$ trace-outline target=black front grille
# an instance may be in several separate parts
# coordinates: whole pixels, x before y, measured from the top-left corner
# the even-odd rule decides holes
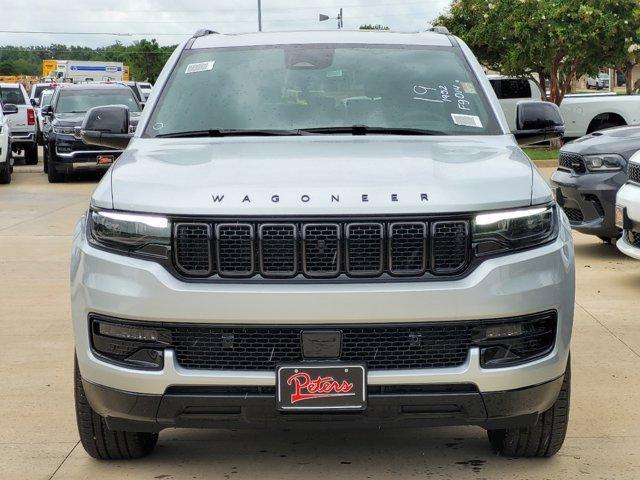
[[[562,207],[570,221],[576,223],[582,223],[584,220],[584,216],[581,210],[577,208]]]
[[[298,268],[297,261],[297,229],[295,225],[287,224],[262,224],[259,230],[260,250],[260,271],[266,276],[280,277],[282,276],[287,277],[295,274]]]
[[[443,274],[453,274],[461,270],[466,265],[468,248],[467,242],[468,232],[468,224],[465,222],[435,222],[433,226],[432,241],[433,269],[436,273]]]
[[[640,184],[640,164],[634,163],[630,163],[628,167],[628,170],[629,180],[636,183]]]
[[[340,225],[336,224],[305,224],[302,229],[303,247],[303,270],[306,275],[312,277],[333,277],[340,275],[341,257],[341,232]]]
[[[212,257],[210,249],[211,231],[211,226],[207,224],[197,224],[179,224],[175,226],[176,256],[176,262],[180,270],[186,274],[195,275],[205,275],[212,270]]]
[[[499,326],[522,321],[524,334],[508,339],[509,349],[522,358],[529,358],[545,354],[551,349],[555,341],[556,321],[555,311],[530,316],[488,321],[446,322],[425,324],[324,326],[250,327],[203,326],[168,324],[162,325],[169,333],[178,363],[183,367],[191,369],[230,370],[273,370],[279,365],[304,361],[301,339],[304,331],[338,330],[342,332],[342,348],[339,361],[365,364],[370,370],[390,370],[458,367],[465,363],[480,329],[487,326]]]
[[[580,155],[561,151],[559,157],[559,164],[560,168],[568,169],[580,174],[586,173],[586,166],[583,157]]]
[[[251,275],[255,268],[254,261],[254,230],[252,224],[241,224],[218,224],[216,227],[216,243],[217,263],[219,274],[231,277]]]
[[[334,278],[344,275],[357,278],[373,278],[385,275],[408,277],[422,277],[428,272],[433,275],[451,276],[463,273],[470,261],[470,237],[468,220],[440,220],[436,221],[387,221],[306,223],[302,222],[263,223],[256,222],[239,223],[217,223],[211,222],[177,223],[174,235],[174,261],[178,272],[187,277],[249,278],[258,275],[267,278],[292,278],[302,274],[308,278]]]

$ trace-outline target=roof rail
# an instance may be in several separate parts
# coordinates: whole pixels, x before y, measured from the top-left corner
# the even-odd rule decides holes
[[[219,32],[208,29],[198,29],[193,36],[195,38],[201,37],[214,34],[219,34]]]
[[[430,26],[432,27],[428,27],[426,31],[431,32],[437,33],[439,34],[450,35],[450,32],[447,27],[443,26]]]

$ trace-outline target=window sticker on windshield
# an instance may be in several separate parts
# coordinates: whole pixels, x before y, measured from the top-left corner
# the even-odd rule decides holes
[[[459,126],[478,128],[483,128],[483,125],[479,117],[474,115],[470,115],[458,114],[452,113],[451,116],[455,124]]]
[[[477,94],[477,92],[473,83],[469,82],[460,82],[460,84],[464,93],[471,94]]]
[[[331,71],[326,74],[326,77],[329,78],[338,77],[342,77],[343,75],[343,70],[334,70],[336,71]]]
[[[213,69],[215,61],[207,61],[209,62],[204,62],[189,64],[185,70],[185,74],[197,73],[200,72],[209,71]]]

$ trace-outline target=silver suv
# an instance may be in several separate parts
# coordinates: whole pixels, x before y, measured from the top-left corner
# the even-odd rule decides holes
[[[462,41],[440,30],[414,34],[358,32],[317,32],[222,35],[202,30],[177,48],[158,80],[134,135],[129,134],[129,112],[123,105],[90,109],[79,132],[86,143],[125,150],[94,191],[89,210],[76,227],[71,264],[71,293],[77,363],[75,378],[78,425],[83,446],[91,456],[103,459],[140,457],[152,451],[163,428],[299,425],[309,428],[331,422],[384,426],[477,425],[488,430],[492,447],[509,456],[551,456],[561,448],[567,428],[570,378],[569,353],[574,307],[574,255],[569,222],[553,200],[552,191],[517,144],[561,136],[563,128],[557,106],[527,101],[518,105],[518,130],[512,135],[491,86],[474,56]]]

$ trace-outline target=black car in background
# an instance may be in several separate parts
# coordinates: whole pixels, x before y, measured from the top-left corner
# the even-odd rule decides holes
[[[141,112],[141,106],[130,88],[124,85],[115,84],[90,84],[64,85],[56,90],[49,106],[42,108],[42,114],[48,118],[46,129],[43,133],[44,139],[44,168],[50,183],[64,182],[67,174],[89,170],[107,170],[122,151],[84,144],[80,137],[80,129],[87,111],[95,107],[109,105],[124,105],[129,108],[132,128],[135,129]]]
[[[566,144],[560,151],[559,167],[552,177],[552,185],[555,190],[557,202],[565,211],[570,221],[572,228],[580,232],[597,236],[605,242],[610,243],[618,238],[621,232],[615,224],[615,205],[617,192],[628,179],[627,168],[629,158],[640,149],[640,126],[615,128],[596,132]]]

